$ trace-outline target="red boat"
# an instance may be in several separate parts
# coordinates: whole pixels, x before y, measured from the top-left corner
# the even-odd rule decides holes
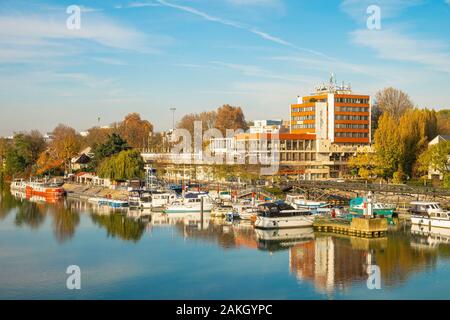
[[[65,192],[63,188],[50,184],[46,183],[34,182],[25,182],[25,192],[27,196],[27,197],[38,196],[43,197],[50,200],[53,199],[59,199],[64,197]]]

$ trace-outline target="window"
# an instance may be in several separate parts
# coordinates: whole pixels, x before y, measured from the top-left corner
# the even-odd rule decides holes
[[[335,135],[337,137],[355,138],[366,138],[368,137],[368,133],[358,132],[336,132]]]
[[[368,116],[362,116],[344,115],[335,115],[335,120],[351,120],[362,121],[360,120],[366,121],[368,120]]]

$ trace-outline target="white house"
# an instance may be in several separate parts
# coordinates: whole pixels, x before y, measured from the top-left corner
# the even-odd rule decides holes
[[[449,141],[450,141],[450,135],[439,135],[429,142],[429,147],[433,145],[439,144],[440,142]],[[434,169],[430,167],[428,171],[428,179],[439,178],[439,180],[442,180],[443,178],[443,174],[437,170]],[[448,159],[449,159],[448,163],[450,163],[450,155],[448,155]]]

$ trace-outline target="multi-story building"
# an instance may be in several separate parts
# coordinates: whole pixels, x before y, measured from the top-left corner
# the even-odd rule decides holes
[[[315,134],[317,140],[330,140],[331,143],[344,144],[369,144],[371,137],[371,104],[369,95],[353,94],[350,85],[346,85],[338,86],[335,82],[333,75],[332,75],[328,84],[323,84],[317,87],[314,93],[307,96],[299,97],[297,103],[290,106],[291,133],[310,134]]]
[[[272,161],[276,158],[279,163],[277,174],[290,177],[294,179],[313,180],[319,180],[344,177],[349,174],[348,162],[349,158],[359,153],[373,152],[370,144],[371,134],[371,118],[370,95],[353,94],[349,85],[337,86],[332,76],[329,84],[318,86],[315,93],[298,99],[298,103],[290,106],[291,116],[288,122],[290,128],[286,131],[286,123],[281,120],[256,120],[247,133],[241,133],[231,137],[211,139],[208,146],[213,156],[222,159],[226,159],[226,163],[233,163],[240,164],[243,158],[247,163],[254,164],[254,160],[263,158]],[[178,158],[197,163],[196,172],[201,171],[201,153],[190,155],[179,155]],[[183,165],[183,178],[186,170]],[[275,149],[277,156],[272,157]],[[203,163],[206,168],[209,164]],[[176,170],[181,170],[179,166]]]

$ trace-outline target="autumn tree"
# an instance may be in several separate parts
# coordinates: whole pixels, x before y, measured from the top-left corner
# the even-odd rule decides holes
[[[448,109],[443,109],[445,110],[440,110],[436,115],[437,119],[438,131],[439,134],[444,135],[450,135],[450,110]]]
[[[178,123],[176,128],[185,129],[189,131],[192,137],[194,136],[194,125],[196,121],[202,122],[202,133],[209,129],[214,128],[216,122],[217,116],[217,111],[207,111],[197,114],[192,113],[185,115]]]
[[[348,164],[349,168],[354,169],[359,176],[365,179],[369,179],[369,178],[377,176],[384,173],[380,169],[380,161],[377,154],[369,153],[362,153],[350,158]]]
[[[229,129],[235,130],[240,129],[246,130],[247,126],[243,112],[240,107],[235,107],[228,105],[224,105],[217,110],[217,115],[215,123],[215,128],[219,129],[225,136],[226,130]]]
[[[410,99],[408,95],[402,91],[391,87],[382,90],[376,93],[376,103],[377,105],[383,113],[389,113],[394,119],[399,120],[406,110],[413,108],[413,104]]]
[[[392,177],[393,173],[397,171],[401,156],[400,139],[400,135],[397,121],[388,113],[384,113],[380,118],[378,128],[375,133],[374,138],[375,143],[374,148],[377,153],[382,177],[386,179]]]
[[[410,109],[405,112],[400,119],[399,123],[400,147],[401,156],[399,164],[399,172],[403,173],[410,177],[412,176],[413,168],[419,154],[420,154],[427,148],[428,142],[434,138],[437,134],[437,121],[435,112],[427,109]]]
[[[106,142],[109,136],[113,133],[113,129],[111,128],[106,128],[94,127],[89,129],[88,130],[88,134],[85,138],[85,145],[88,146],[92,147]]]
[[[141,119],[140,115],[137,113],[130,113],[125,117],[123,121],[118,124],[118,132],[128,143],[130,147],[137,148],[147,148],[148,146],[150,134],[153,132],[153,125],[149,121]]]
[[[76,130],[66,125],[60,124],[53,131],[53,139],[50,145],[50,149],[49,153],[50,157],[53,161],[62,161],[65,165],[67,170],[71,171],[71,158],[77,155],[81,148],[82,144],[82,137],[78,134]]]

